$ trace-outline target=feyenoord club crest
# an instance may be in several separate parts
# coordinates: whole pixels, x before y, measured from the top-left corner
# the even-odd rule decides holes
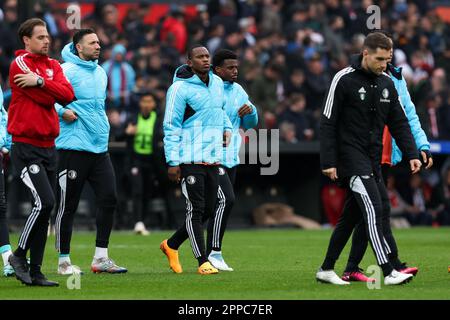
[[[46,69],[46,74],[48,78],[53,79],[53,77],[54,73],[52,69]]]
[[[77,175],[77,172],[74,170],[70,170],[68,173],[68,175],[69,179],[73,180],[76,179]]]
[[[186,179],[187,183],[191,185],[195,184],[196,180],[197,179],[193,176],[188,176]]]
[[[384,88],[382,91],[382,97],[384,98],[380,98],[380,102],[389,103],[390,103],[390,99],[386,99],[389,97],[389,92],[387,88]]]
[[[225,173],[225,169],[221,167],[219,167],[219,175],[224,175]]]
[[[33,174],[35,174],[39,173],[40,169],[39,165],[35,164],[33,164],[29,167],[29,171]]]
[[[363,101],[365,98],[366,91],[365,91],[364,87],[361,87],[358,92],[359,92],[361,101]]]

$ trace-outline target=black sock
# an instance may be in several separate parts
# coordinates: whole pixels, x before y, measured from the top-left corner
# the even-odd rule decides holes
[[[201,257],[197,258],[199,265],[200,266],[204,263],[208,261],[209,260],[205,257],[207,256],[199,256]]]
[[[168,247],[174,250],[178,250],[179,248],[179,247],[176,243],[176,242],[173,238],[169,238],[167,241],[167,245],[170,246]]]
[[[188,233],[186,228],[186,224],[182,224],[184,225],[178,229],[168,240],[167,243],[170,248],[174,250],[178,250],[182,243],[188,239]]]
[[[19,247],[14,251],[14,255],[18,257],[26,257],[26,250],[23,249]]]
[[[31,276],[36,274],[41,273],[41,265],[35,264],[30,264],[30,274]]]
[[[400,260],[399,260],[397,255],[389,254],[388,257],[390,262],[394,268],[394,269],[399,270],[403,268],[403,266]]]
[[[100,207],[97,212],[96,225],[97,229],[96,242],[96,247],[107,248],[109,243],[110,235],[112,230],[114,214],[115,207]]]
[[[335,261],[329,258],[326,258],[323,263],[321,267],[322,270],[333,270],[335,265]]]
[[[393,268],[391,264],[389,263],[384,264],[380,265],[381,268],[383,272],[383,274],[385,277],[389,275],[390,275],[393,270]]]
[[[355,263],[348,262],[347,266],[346,267],[344,272],[355,272],[359,271],[359,266],[354,264]]]

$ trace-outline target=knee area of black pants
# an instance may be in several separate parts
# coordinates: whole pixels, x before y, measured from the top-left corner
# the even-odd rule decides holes
[[[106,195],[105,195],[98,199],[97,202],[98,207],[116,207],[117,203],[117,195],[113,193],[110,194]]]
[[[390,212],[390,207],[389,203],[383,203],[382,207],[382,211],[383,219],[389,218]]]
[[[134,188],[133,186],[132,193],[131,191],[133,197],[143,197],[144,193],[142,189],[140,188]]]
[[[4,197],[0,197],[0,217],[4,217],[6,216],[7,206],[5,197],[3,196]]]
[[[49,223],[50,218],[51,214],[51,210],[41,210],[41,211],[38,216],[36,221],[41,225],[44,225]]]
[[[229,196],[226,199],[226,206],[229,207],[233,206],[235,202],[235,196],[233,195]]]
[[[54,197],[48,197],[46,198],[41,198],[41,210],[47,212],[47,211],[50,212],[53,210],[56,201]]]
[[[225,200],[226,206],[233,205],[235,201],[235,197],[234,192],[224,191],[218,193],[218,199],[219,203],[223,203]]]
[[[384,210],[384,206],[380,204],[373,204],[373,208],[374,212],[377,216],[377,217],[381,218],[384,211],[382,210]]]
[[[202,223],[207,220],[208,220],[209,216],[204,213],[202,214],[204,215],[196,214],[192,214],[190,218],[191,221]]]

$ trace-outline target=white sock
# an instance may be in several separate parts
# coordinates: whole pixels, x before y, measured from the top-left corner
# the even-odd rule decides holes
[[[9,265],[8,259],[9,257],[12,253],[12,251],[10,250],[8,250],[4,252],[3,251],[2,256],[4,266]]]
[[[62,256],[61,258],[61,255],[58,259],[58,264],[62,264],[64,262],[69,262],[67,263],[71,264],[71,261],[69,256]]]
[[[104,248],[96,247],[95,252],[94,259],[107,258],[108,258],[108,248]]]

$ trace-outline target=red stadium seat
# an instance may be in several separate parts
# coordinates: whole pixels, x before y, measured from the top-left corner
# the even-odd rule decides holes
[[[321,191],[321,198],[324,212],[327,218],[329,223],[334,226],[336,225],[341,213],[344,206],[346,193],[344,189],[340,188],[333,184],[330,184],[323,187]]]

